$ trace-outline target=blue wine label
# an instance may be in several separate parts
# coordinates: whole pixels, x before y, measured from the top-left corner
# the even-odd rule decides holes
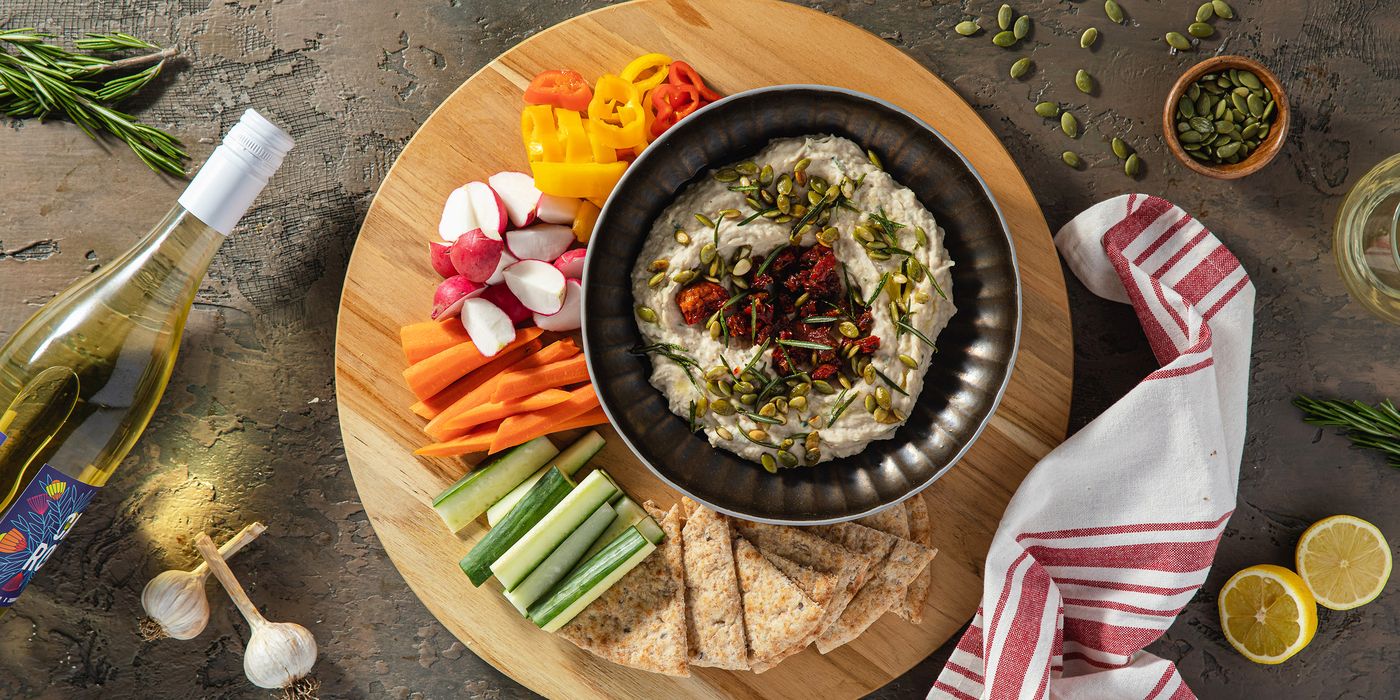
[[[11,606],[39,569],[50,557],[100,489],[65,475],[45,464],[0,519],[0,608]],[[0,433],[0,445],[6,437]]]

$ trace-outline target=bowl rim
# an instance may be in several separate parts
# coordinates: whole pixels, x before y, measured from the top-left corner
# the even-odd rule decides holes
[[[1181,163],[1195,173],[1216,179],[1231,180],[1251,175],[1269,164],[1281,151],[1289,128],[1290,114],[1287,95],[1276,75],[1256,60],[1235,54],[1211,57],[1198,62],[1186,70],[1175,82],[1169,92],[1163,110],[1163,131],[1168,148]],[[1200,162],[1188,155],[1176,136],[1174,115],[1176,103],[1188,85],[1204,74],[1220,67],[1231,68],[1245,68],[1254,73],[1262,80],[1273,94],[1278,107],[1277,118],[1260,150],[1238,163],[1219,166]],[[1254,160],[1256,153],[1264,157]]]
[[[959,462],[977,441],[996,413],[1014,374],[1021,336],[1024,310],[1023,288],[1014,240],[999,202],[981,174],[961,151],[940,132],[918,116],[886,100],[848,88],[814,84],[782,84],[760,87],[735,93],[706,105],[679,121],[650,144],[623,174],[600,210],[597,221],[605,221],[615,201],[615,196],[631,178],[640,176],[641,169],[634,166],[657,154],[669,138],[673,137],[699,114],[718,109],[727,103],[767,92],[789,92],[802,90],[835,93],[875,103],[906,117],[932,134],[957,156],[974,178],[992,205],[1009,249],[1015,292],[1015,314],[1011,346],[1004,375],[994,394],[990,409],[980,420],[971,436],[953,456],[927,480],[893,501],[853,515],[805,520],[789,520],[757,517],[726,508],[696,496],[672,481],[645,457],[624,431],[616,430],[620,438],[637,459],[655,476],[675,491],[707,507],[731,516],[762,523],[800,526],[829,524],[851,521],[883,511],[919,494],[942,477]],[[590,348],[587,298],[589,293],[592,249],[586,255],[582,282],[581,323],[585,360],[591,382],[598,385],[598,373],[592,356],[586,351]],[[613,426],[619,424],[608,404],[600,395],[600,405]]]

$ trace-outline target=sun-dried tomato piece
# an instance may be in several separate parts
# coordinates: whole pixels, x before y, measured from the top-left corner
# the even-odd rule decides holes
[[[677,302],[688,326],[707,319],[716,312],[727,302],[730,297],[729,293],[720,285],[705,280],[682,289],[677,295]]]
[[[829,363],[818,366],[812,373],[813,379],[824,380],[829,378],[838,372],[840,365],[835,363]]]

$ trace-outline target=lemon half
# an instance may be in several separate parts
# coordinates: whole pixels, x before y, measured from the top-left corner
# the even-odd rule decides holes
[[[1238,572],[1224,586],[1218,600],[1222,629],[1233,646],[1253,662],[1268,664],[1278,664],[1293,656],[1311,641],[1317,629],[1317,613],[1315,599],[1300,576],[1282,567],[1271,565],[1257,565]]]
[[[1336,610],[1345,610],[1354,608],[1374,600],[1384,588],[1392,569],[1392,557],[1387,541],[1379,530],[1369,522],[1348,515],[1337,515],[1315,523],[1301,537],[1296,550],[1296,568],[1319,605]]]

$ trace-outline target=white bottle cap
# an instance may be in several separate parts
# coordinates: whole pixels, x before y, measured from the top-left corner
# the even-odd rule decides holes
[[[243,216],[281,164],[285,155],[294,146],[294,140],[285,132],[254,110],[248,109],[190,183],[179,199],[179,204],[203,222],[224,235],[228,235]]]

